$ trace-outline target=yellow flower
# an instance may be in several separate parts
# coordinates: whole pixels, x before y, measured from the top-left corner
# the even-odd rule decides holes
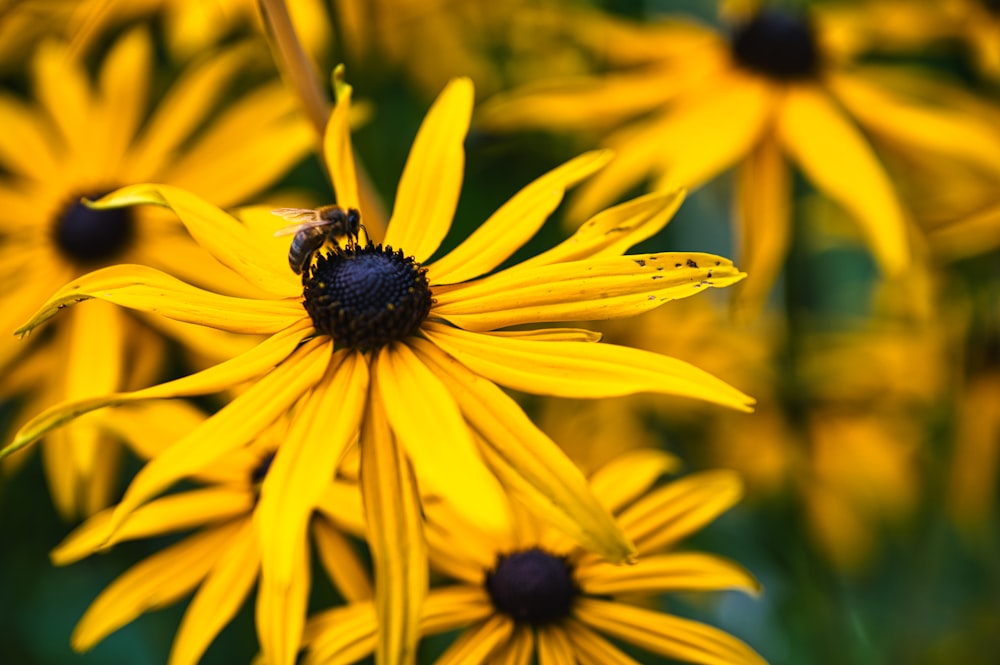
[[[151,398],[207,393],[252,381],[247,391],[151,462],[136,477],[118,508],[122,516],[183,476],[244,445],[294,405],[293,424],[264,483],[257,518],[260,538],[275,545],[263,554],[263,593],[285,594],[295,560],[287,543],[298,543],[317,498],[360,433],[361,485],[376,571],[378,605],[384,631],[379,650],[381,662],[404,662],[410,657],[426,578],[421,520],[413,473],[423,493],[443,496],[486,524],[503,527],[503,486],[584,545],[619,563],[632,555],[632,545],[590,491],[582,474],[495,383],[527,392],[591,399],[642,391],[684,395],[748,411],[751,399],[722,381],[679,360],[602,343],[590,331],[552,327],[497,331],[516,325],[629,316],[744,277],[729,261],[710,254],[621,254],[663,227],[681,200],[678,192],[645,196],[596,215],[565,243],[490,275],[539,229],[569,187],[607,163],[607,153],[588,153],[548,173],[516,194],[456,249],[425,266],[450,228],[461,188],[465,139],[472,111],[472,82],[460,78],[446,88],[422,123],[402,176],[384,244],[348,240],[331,244],[299,277],[291,271],[273,230],[284,222],[271,215],[247,215],[242,223],[184,190],[164,185],[129,186],[101,200],[102,209],[149,202],[172,208],[192,233],[217,259],[274,296],[269,299],[229,298],[196,288],[149,267],[119,266],[96,271],[65,286],[20,331],[27,332],[68,304],[94,298],[184,321],[237,332],[272,335],[253,350],[195,375],[135,392],[58,405],[26,425],[2,454],[9,454],[70,419],[97,408]],[[347,121],[351,88],[341,84],[325,138],[325,154],[340,207],[349,211],[359,206]],[[264,655],[274,665],[293,661],[294,654],[262,634]]]
[[[149,322],[194,350],[218,359],[240,348],[223,345],[219,333],[139,315],[133,317],[106,305],[72,313],[29,344],[14,338],[11,332],[64,283],[96,267],[122,262],[153,265],[209,287],[246,294],[252,291],[191,240],[181,225],[160,210],[94,211],[81,204],[81,197],[96,198],[125,184],[154,179],[213,195],[223,205],[242,203],[272,183],[305,154],[311,137],[278,84],[261,86],[237,101],[195,139],[188,139],[212,110],[247,56],[243,50],[222,51],[211,60],[185,69],[148,118],[152,45],[146,31],[136,29],[113,43],[93,84],[80,61],[69,55],[66,44],[50,41],[40,46],[30,68],[36,101],[30,104],[10,94],[0,94],[0,169],[0,277],[6,290],[0,322],[0,397],[25,397],[32,413],[58,402],[147,385],[161,369],[162,341],[142,325]],[[90,513],[106,505],[114,484],[118,448],[101,430],[99,417],[52,434],[44,446],[46,468],[54,500],[64,517]]]
[[[249,596],[260,570],[261,553],[268,543],[260,541],[252,525],[261,484],[288,423],[281,420],[244,448],[225,454],[191,478],[198,486],[154,500],[130,513],[112,539],[106,540],[106,529],[114,510],[110,508],[91,517],[52,551],[52,561],[63,566],[124,541],[195,530],[129,569],[108,586],[89,607],[71,637],[72,647],[86,652],[108,635],[145,612],[170,605],[197,589],[184,615],[167,661],[172,665],[195,665],[218,633],[227,625]],[[321,561],[345,598],[354,601],[370,600],[372,593],[367,573],[349,541],[336,526],[345,523],[356,530],[360,520],[360,504],[328,501],[322,501],[311,522],[311,540],[316,544]],[[116,425],[132,438],[142,442],[147,454],[161,452],[205,417],[181,400],[163,404],[137,405],[117,411]],[[259,626],[275,624],[276,630],[296,637],[302,630],[311,582],[308,543],[304,540],[295,544],[296,558],[288,604],[274,607],[267,604],[274,597],[259,593],[256,616]],[[330,500],[344,494],[330,487]]]
[[[600,633],[659,655],[686,662],[712,664],[765,663],[749,646],[718,629],[621,600],[619,595],[637,599],[667,592],[695,592],[735,589],[756,593],[760,587],[751,575],[733,562],[702,552],[674,551],[676,544],[714,519],[740,499],[741,486],[737,475],[726,471],[701,472],[653,489],[654,481],[677,462],[660,451],[636,450],[624,454],[594,474],[590,484],[598,498],[614,513],[639,551],[638,563],[627,567],[613,566],[593,554],[583,552],[525,512],[519,512],[510,531],[499,534],[486,533],[439,503],[428,507],[428,541],[433,567],[456,582],[429,591],[421,626],[424,636],[460,629],[464,630],[438,660],[437,665],[518,662],[531,662],[535,654],[541,662],[592,663],[635,663]],[[352,663],[370,653],[375,643],[376,621],[371,601],[328,610],[310,619],[305,632],[306,665]]]
[[[622,29],[609,46],[610,74],[535,84],[497,98],[483,108],[482,123],[489,128],[546,127],[557,131],[609,129],[603,145],[615,150],[619,158],[587,185],[575,203],[577,212],[601,207],[649,176],[658,191],[680,185],[695,187],[736,166],[737,222],[741,261],[748,272],[747,297],[756,302],[769,288],[786,255],[791,227],[792,164],[823,194],[844,208],[855,220],[886,274],[898,274],[911,260],[907,214],[871,142],[904,153],[931,153],[1000,174],[1000,135],[988,121],[947,107],[947,97],[921,103],[890,88],[894,72],[884,67],[858,65],[843,57],[822,20],[784,9],[762,9],[735,19],[729,36],[692,22],[679,20]]]

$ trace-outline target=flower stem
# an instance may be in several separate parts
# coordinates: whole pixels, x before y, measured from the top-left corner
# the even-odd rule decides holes
[[[330,103],[317,71],[297,36],[285,0],[258,0],[262,18],[267,30],[274,58],[289,80],[298,95],[307,116],[317,133],[321,147],[330,111]],[[366,207],[366,224],[373,228],[384,229],[387,219],[385,208],[362,164],[356,158],[355,166],[360,196]],[[326,165],[321,158],[321,164]]]

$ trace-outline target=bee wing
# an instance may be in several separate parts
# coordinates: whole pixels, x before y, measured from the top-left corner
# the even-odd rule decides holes
[[[285,219],[297,223],[282,228],[274,232],[275,237],[294,234],[304,229],[326,224],[326,222],[320,219],[316,210],[311,209],[291,208],[281,208],[270,211],[273,214],[279,216]]]

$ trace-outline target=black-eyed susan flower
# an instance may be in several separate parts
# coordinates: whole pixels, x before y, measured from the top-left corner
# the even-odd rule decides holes
[[[152,398],[207,393],[250,381],[250,388],[150,463],[135,478],[108,529],[113,532],[132,509],[229,451],[238,449],[294,407],[294,419],[263,485],[257,519],[259,537],[273,546],[263,553],[263,593],[287,594],[296,559],[289,543],[299,543],[312,509],[344,454],[360,439],[361,486],[376,569],[376,599],[384,631],[377,654],[381,662],[406,662],[411,657],[426,577],[418,492],[444,497],[486,525],[504,528],[502,485],[583,545],[618,563],[631,557],[633,547],[588,488],[583,475],[496,384],[533,393],[592,398],[646,391],[684,395],[747,411],[752,400],[724,382],[677,359],[601,343],[591,331],[536,326],[553,322],[628,316],[744,277],[727,259],[698,253],[621,255],[624,250],[663,227],[681,200],[680,192],[648,195],[597,214],[566,242],[523,262],[492,273],[532,235],[560,202],[567,187],[592,174],[609,160],[606,152],[585,153],[522,189],[455,250],[429,263],[451,224],[462,183],[465,138],[472,112],[473,84],[458,78],[443,91],[421,126],[401,178],[393,212],[382,244],[350,236],[319,251],[298,277],[288,266],[288,245],[278,251],[273,231],[287,222],[272,215],[246,215],[242,222],[184,190],[164,184],[126,187],[102,199],[97,207],[109,210],[146,202],[170,207],[211,254],[274,297],[257,299],[220,296],[150,268],[126,265],[98,270],[67,285],[19,332],[26,333],[67,305],[91,298],[227,331],[271,335],[256,348],[203,372],[136,392],[116,394],[55,406],[24,427],[6,452],[19,449],[58,425],[96,408]],[[340,207],[350,215],[359,201],[347,123],[351,88],[341,84],[325,138],[325,154]],[[262,636],[265,658],[276,665],[293,661],[295,649]]]
[[[875,149],[891,149],[907,155],[928,153],[962,163],[969,163],[994,174],[1000,173],[1000,135],[989,121],[948,106],[948,96],[923,101],[900,93],[889,85],[895,72],[887,67],[861,66],[846,56],[821,19],[799,11],[766,7],[735,13],[725,33],[681,19],[621,28],[607,46],[612,70],[602,75],[530,85],[497,98],[485,106],[481,118],[487,128],[508,129],[529,126],[607,132],[602,144],[617,151],[617,161],[588,183],[575,203],[579,212],[601,207],[649,177],[656,189],[698,186],[731,168],[736,167],[737,226],[741,260],[751,276],[745,293],[753,302],[769,288],[786,255],[791,225],[792,165],[819,191],[844,208],[856,222],[877,260],[888,274],[898,274],[911,259],[907,213]],[[598,41],[601,24],[585,21],[588,41]]]
[[[590,480],[595,495],[616,515],[626,534],[635,542],[640,557],[634,566],[613,566],[592,553],[584,552],[527,513],[516,511],[510,531],[501,534],[484,532],[441,503],[428,507],[428,543],[433,568],[455,581],[430,590],[420,626],[425,636],[461,629],[458,639],[437,659],[438,665],[492,663],[562,662],[569,663],[637,663],[604,636],[677,661],[709,664],[763,664],[763,659],[747,645],[719,629],[653,609],[639,599],[675,592],[696,592],[737,589],[756,594],[760,585],[739,565],[715,555],[679,549],[675,546],[733,505],[741,495],[741,483],[733,471],[700,472],[655,488],[657,477],[676,466],[676,460],[661,451],[638,450],[625,453],[596,472]],[[373,649],[377,624],[371,601],[334,608],[311,618],[305,631],[306,665],[354,663]]]
[[[0,318],[0,397],[25,397],[32,412],[58,402],[147,385],[161,369],[162,342],[143,325],[149,323],[216,361],[238,351],[241,340],[224,341],[219,333],[102,306],[73,313],[30,341],[17,340],[12,333],[19,323],[65,282],[96,268],[118,262],[144,263],[229,293],[249,293],[253,290],[199,247],[173,217],[156,209],[99,211],[84,206],[81,197],[96,198],[122,185],[154,179],[210,194],[224,206],[243,203],[276,180],[308,150],[311,136],[279,84],[262,85],[233,103],[212,122],[204,123],[246,58],[245,50],[223,51],[184,70],[148,118],[153,55],[150,37],[141,29],[124,35],[111,46],[94,83],[64,42],[42,43],[30,67],[35,101],[30,102],[5,92],[0,99],[0,236],[0,276],[6,292]],[[52,434],[44,448],[46,468],[55,504],[63,515],[88,514],[106,505],[115,475],[116,447],[102,431],[98,417]],[[37,379],[25,385],[27,374]]]
[[[193,594],[177,632],[168,660],[169,665],[195,665],[216,636],[232,619],[250,595],[260,573],[261,552],[267,547],[252,526],[260,489],[288,423],[282,419],[246,447],[229,452],[189,479],[195,485],[152,501],[129,513],[112,539],[106,539],[106,528],[114,509],[109,508],[91,517],[54,549],[50,557],[57,565],[66,565],[121,542],[186,532],[191,532],[130,568],[103,590],[83,616],[70,639],[74,650],[87,651],[108,635],[148,611],[165,607]],[[296,643],[304,622],[311,583],[310,544],[315,544],[320,560],[346,600],[369,601],[372,594],[368,574],[349,539],[336,526],[344,523],[356,531],[361,520],[359,500],[331,503],[346,493],[332,488],[310,521],[309,541],[295,542],[296,560],[287,603],[276,607],[269,604],[276,596],[263,593],[257,595],[256,619],[263,635],[286,635]],[[204,420],[204,415],[180,400],[163,404],[135,405],[118,411],[115,424],[126,437],[141,442],[143,455],[154,455],[170,446],[191,427]],[[323,507],[334,508],[336,517],[323,511]],[[158,426],[150,432],[153,417]]]

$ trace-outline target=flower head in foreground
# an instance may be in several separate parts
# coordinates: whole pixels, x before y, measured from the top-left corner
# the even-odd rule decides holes
[[[229,452],[191,479],[199,486],[156,499],[129,514],[112,540],[106,540],[106,528],[114,509],[97,513],[72,533],[51,553],[54,563],[65,565],[124,541],[161,536],[189,530],[195,531],[130,568],[100,594],[80,621],[71,638],[74,650],[87,651],[114,631],[146,612],[172,604],[196,590],[173,643],[168,662],[172,665],[196,665],[215,636],[227,625],[249,596],[259,574],[262,547],[252,523],[260,489],[288,423],[282,419],[246,447]],[[333,502],[322,501],[311,523],[311,540],[316,544],[322,562],[344,597],[352,601],[369,601],[372,594],[368,575],[349,541],[338,531],[335,520],[348,519],[355,530],[361,520],[359,502],[336,502],[336,517],[322,508]],[[163,450],[205,417],[179,399],[162,404],[136,405],[117,411],[117,424],[134,438],[142,440],[148,454]],[[267,604],[274,596],[258,594],[257,620],[262,626],[274,621],[287,634],[297,634],[303,625],[311,581],[307,542],[297,543],[297,561],[291,582],[290,604],[274,607]],[[156,427],[151,429],[152,415],[156,416]],[[331,486],[330,499],[338,498]]]
[[[590,182],[575,202],[578,212],[598,209],[646,178],[652,178],[656,189],[697,186],[736,166],[740,260],[751,275],[744,290],[752,302],[766,294],[782,264],[789,243],[792,184],[790,165],[795,165],[820,192],[843,207],[854,219],[886,274],[898,274],[911,260],[908,216],[871,141],[906,156],[928,153],[1000,175],[1000,132],[987,120],[949,106],[947,94],[926,102],[897,92],[891,85],[897,72],[887,67],[859,66],[842,57],[821,19],[783,9],[761,9],[734,19],[728,35],[682,19],[622,29],[610,46],[609,60],[617,69],[605,75],[532,85],[494,99],[484,107],[480,120],[489,128],[546,127],[556,131],[609,129],[603,144],[617,153],[616,161]],[[600,30],[600,24],[584,21],[587,30]]]
[[[148,323],[216,361],[233,353],[239,339],[222,345],[219,332],[143,316],[131,316],[106,305],[75,311],[27,342],[10,334],[57,289],[85,272],[114,263],[138,263],[157,267],[203,285],[231,293],[252,293],[246,282],[213,260],[172,216],[155,209],[96,211],[81,204],[81,197],[97,198],[123,185],[151,179],[210,193],[223,205],[241,204],[277,179],[306,153],[310,134],[279,85],[263,85],[233,102],[217,121],[201,126],[249,54],[240,48],[219,52],[211,59],[186,68],[149,117],[149,83],[154,65],[152,40],[144,30],[135,30],[117,39],[104,59],[95,84],[90,81],[82,62],[69,54],[67,44],[49,41],[40,46],[31,64],[34,103],[6,94],[0,95],[0,202],[0,278],[6,290],[0,320],[0,397],[25,398],[32,413],[59,402],[147,385],[161,370],[162,338],[141,324]],[[91,513],[106,505],[114,484],[118,447],[93,419],[53,433],[43,448],[48,479],[56,506],[65,517]]]
[[[528,663],[536,653],[540,662],[591,663],[636,663],[600,633],[668,658],[691,663],[762,665],[763,659],[744,643],[715,628],[616,599],[619,595],[652,597],[665,593],[738,589],[756,594],[760,586],[745,569],[720,557],[698,552],[672,551],[676,544],[714,519],[739,499],[742,485],[732,471],[703,472],[651,489],[658,476],[674,468],[676,461],[661,451],[636,450],[624,454],[595,473],[590,482],[596,496],[614,513],[639,552],[638,563],[627,567],[615,566],[577,548],[527,513],[519,512],[510,531],[499,534],[485,533],[442,504],[428,507],[428,542],[432,566],[457,582],[430,590],[420,626],[424,635],[465,629],[439,659],[437,664]],[[306,665],[351,664],[372,651],[377,624],[371,601],[328,610],[312,618],[305,629]]]
[[[232,402],[147,465],[134,479],[108,529],[114,531],[128,513],[180,478],[241,447],[294,406],[294,419],[263,485],[256,523],[261,541],[270,544],[263,554],[262,593],[286,594],[295,563],[293,543],[300,542],[313,507],[347,451],[360,444],[360,481],[376,571],[376,599],[384,631],[377,654],[381,662],[407,662],[411,657],[427,577],[418,491],[451,501],[483,524],[504,528],[504,487],[583,545],[618,563],[631,557],[632,545],[589,490],[584,476],[496,384],[532,393],[590,399],[646,391],[684,395],[747,411],[752,400],[724,382],[677,359],[597,342],[598,336],[586,330],[548,327],[498,331],[515,325],[623,317],[744,277],[728,260],[703,253],[621,255],[629,247],[661,229],[681,200],[678,192],[645,196],[598,214],[564,243],[511,267],[491,273],[533,235],[561,200],[565,189],[607,163],[607,153],[587,153],[541,177],[515,195],[455,250],[425,266],[451,226],[462,182],[465,137],[472,112],[472,82],[458,78],[445,89],[423,121],[407,161],[383,244],[349,242],[321,251],[300,278],[289,269],[286,249],[276,251],[274,228],[285,223],[266,213],[238,220],[181,189],[158,184],[123,188],[98,202],[102,210],[146,202],[170,207],[216,258],[274,296],[270,299],[224,297],[189,285],[151,268],[119,266],[97,271],[66,285],[20,332],[27,332],[71,303],[95,298],[185,321],[236,332],[272,335],[253,350],[205,371],[157,387],[56,406],[25,425],[3,455],[27,445],[52,428],[93,409],[145,399],[214,392],[246,381],[253,384]],[[351,89],[341,82],[325,138],[324,150],[340,207],[360,209],[347,122]],[[280,640],[260,636],[267,662],[279,665],[294,661],[294,640]]]

